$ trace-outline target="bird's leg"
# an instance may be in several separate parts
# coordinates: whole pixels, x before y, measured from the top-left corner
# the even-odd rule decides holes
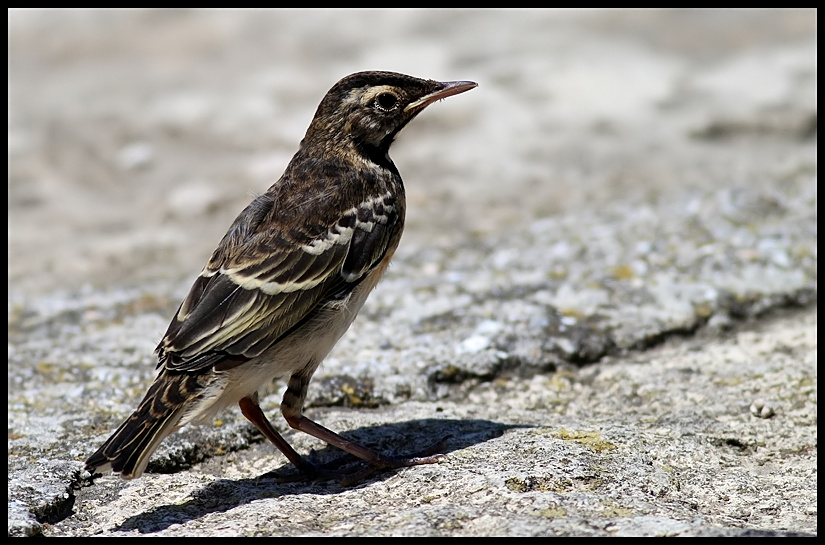
[[[420,454],[407,457],[392,457],[383,455],[355,442],[349,440],[318,424],[302,414],[302,409],[311,377],[301,373],[297,373],[291,376],[281,404],[281,412],[291,427],[304,432],[345,451],[365,461],[375,468],[394,468],[436,463],[443,456],[434,452],[443,448],[443,441]]]
[[[257,392],[251,396],[243,398],[239,402],[239,406],[243,415],[259,429],[265,437],[271,441],[287,458],[290,462],[303,472],[308,473],[314,473],[317,469],[310,463],[305,461],[278,432],[267,419],[259,406]]]
[[[259,407],[256,393],[239,401],[239,405],[243,415],[259,429],[289,460],[303,474],[312,477],[321,477],[339,479],[343,485],[353,484],[365,478],[369,473],[363,472],[351,473],[319,467],[304,459],[297,453],[272,425]],[[280,481],[288,482],[298,480],[292,475],[277,475]]]

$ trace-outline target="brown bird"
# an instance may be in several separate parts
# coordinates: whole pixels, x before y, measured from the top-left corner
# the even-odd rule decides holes
[[[470,81],[437,82],[390,72],[369,71],[348,75],[333,86],[321,102],[299,148],[279,180],[243,210],[226,233],[177,311],[156,351],[159,373],[137,409],[85,463],[90,474],[112,471],[127,479],[139,477],[162,440],[186,424],[207,421],[228,406],[238,403],[243,414],[300,470],[312,474],[324,473],[304,459],[276,431],[258,405],[258,394],[278,378],[289,377],[280,410],[289,425],[354,455],[374,467],[398,467],[437,462],[438,456],[387,457],[346,439],[301,414],[310,380],[317,368],[349,326],[391,261],[402,234],[405,214],[405,192],[401,177],[387,151],[401,129],[433,102],[477,87]]]

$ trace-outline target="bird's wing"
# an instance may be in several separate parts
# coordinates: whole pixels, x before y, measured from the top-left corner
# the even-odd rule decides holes
[[[379,265],[401,228],[397,203],[390,193],[365,199],[351,207],[342,206],[340,202],[315,200],[311,214],[296,214],[289,210],[280,210],[275,197],[268,193],[257,198],[235,221],[183,302],[158,347],[159,364],[171,370],[194,371],[210,367],[221,361],[242,361],[259,355],[310,316],[325,301],[343,297],[374,268]]]

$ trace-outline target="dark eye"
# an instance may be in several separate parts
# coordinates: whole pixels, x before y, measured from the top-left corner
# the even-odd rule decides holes
[[[391,110],[397,105],[398,101],[397,97],[391,93],[386,92],[378,95],[375,102],[376,106],[381,109],[386,110]]]

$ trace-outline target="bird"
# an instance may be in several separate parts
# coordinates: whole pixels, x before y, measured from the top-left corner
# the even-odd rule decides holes
[[[288,425],[354,455],[370,468],[395,468],[437,462],[441,455],[428,453],[403,457],[385,455],[343,437],[302,414],[310,380],[320,364],[349,327],[368,296],[386,270],[402,236],[406,208],[404,183],[388,151],[399,132],[428,106],[440,100],[478,87],[473,81],[435,81],[387,71],[367,71],[350,74],[334,84],[321,101],[298,148],[281,177],[237,216],[191,287],[155,350],[157,376],[136,409],[86,462],[85,469],[92,475],[112,472],[127,480],[142,476],[151,457],[164,439],[187,424],[207,422],[233,404],[300,471],[309,475],[325,475],[324,470],[300,456],[267,419],[258,400],[276,379],[288,382],[279,408]]]

